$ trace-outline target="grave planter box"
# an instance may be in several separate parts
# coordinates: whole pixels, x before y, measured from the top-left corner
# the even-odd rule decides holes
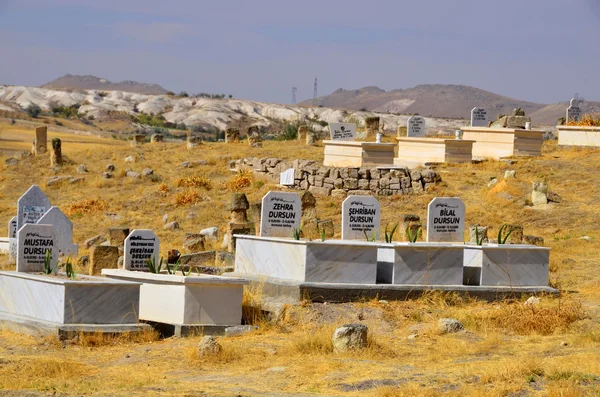
[[[463,264],[464,246],[460,244],[432,243],[393,243],[391,244],[380,244],[378,258],[378,282],[405,285],[463,285]]]
[[[583,146],[596,147],[600,146],[600,127],[567,126],[557,126],[558,136],[558,145],[567,146]]]
[[[422,166],[432,163],[458,163],[471,162],[472,158],[472,150],[474,141],[458,139],[423,138],[411,137],[397,137],[398,145],[398,154],[394,161],[395,166],[411,167]]]
[[[103,269],[102,274],[108,278],[142,283],[140,290],[140,303],[139,316],[141,320],[184,327],[201,327],[241,325],[242,316],[242,306],[243,286],[247,284],[246,280],[238,278],[203,275],[186,276],[180,275],[158,274],[118,269]]]
[[[324,140],[324,158],[323,165],[330,167],[356,167],[386,165],[393,165],[395,144],[391,143],[361,142],[353,141],[331,140]]]
[[[514,287],[529,286],[546,287],[548,283],[549,248],[529,245],[490,244],[482,246],[470,245],[465,246],[464,263],[464,285],[493,286],[510,286]]]
[[[463,139],[475,141],[473,145],[472,154],[473,158],[488,158],[499,159],[504,157],[517,156],[540,156],[541,153],[544,131],[519,129],[505,128],[471,127],[462,127],[463,135]]]
[[[0,314],[39,321],[46,324],[57,325],[83,326],[94,325],[135,325],[138,321],[137,315],[139,306],[140,283],[111,280],[99,277],[77,275],[77,280],[45,275],[11,271],[0,271]]]
[[[289,280],[299,282],[345,283],[368,284],[376,284],[378,244],[351,240],[306,241],[282,238],[236,235],[236,247],[235,274],[242,276],[246,275]]]

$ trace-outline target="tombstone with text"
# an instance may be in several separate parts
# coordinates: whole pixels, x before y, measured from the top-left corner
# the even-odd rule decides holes
[[[353,123],[330,123],[330,134],[331,140],[344,141],[351,141],[355,140],[356,134],[356,130],[357,126]]]
[[[342,204],[342,239],[347,240],[365,240],[365,234],[370,240],[373,236],[378,241],[380,233],[380,226],[381,210],[379,201],[375,197],[369,196],[355,196],[354,195],[346,198]]]
[[[51,225],[25,224],[17,233],[17,242],[18,240],[16,270],[19,272],[42,272],[44,269],[44,261],[47,250],[51,252],[51,265],[56,273],[58,270],[58,237],[55,228]]]
[[[157,266],[159,262],[160,252],[160,240],[152,230],[140,229],[135,229],[126,237],[124,244],[124,266],[125,270],[138,271],[147,271],[149,270],[146,263],[148,259],[154,260]]]
[[[9,222],[8,223],[8,237],[11,238],[16,238],[17,232],[17,218],[16,216],[12,218],[11,218]]]
[[[23,225],[28,224],[36,224],[41,217],[50,209],[51,205],[49,200],[39,187],[39,186],[33,184],[20,198],[17,204],[18,208],[17,221],[17,230],[20,230]]]
[[[58,236],[58,245],[59,255],[70,256],[77,256],[78,252],[78,246],[72,243],[73,229],[73,224],[65,214],[57,207],[53,206],[41,217],[37,224],[50,224],[56,229]]]
[[[425,119],[420,116],[411,116],[407,122],[407,137],[425,137]]]
[[[294,184],[294,169],[290,168],[280,174],[280,185],[289,186],[293,186]]]
[[[487,110],[484,108],[478,107],[476,107],[472,109],[471,114],[471,127],[487,127],[489,123],[488,118]]]
[[[262,199],[260,226],[260,236],[265,237],[293,237],[293,233],[294,229],[299,229],[301,224],[301,212],[302,205],[300,197],[296,193],[274,192],[268,192]]]
[[[581,113],[581,108],[579,106],[579,100],[575,98],[571,99],[569,108],[567,109],[566,116],[566,121],[567,123],[571,121],[580,121],[581,119],[582,111]]]
[[[427,239],[428,242],[464,242],[465,214],[465,206],[463,202],[460,198],[435,198],[428,204]]]
[[[9,249],[9,257],[15,261],[17,257],[17,245],[16,241],[17,233],[17,217],[15,216],[9,221],[8,226]]]

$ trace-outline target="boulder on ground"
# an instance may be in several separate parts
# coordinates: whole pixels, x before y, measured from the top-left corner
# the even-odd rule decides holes
[[[368,327],[363,324],[346,324],[336,329],[332,338],[333,350],[336,352],[343,352],[351,350],[357,350],[366,348],[368,343],[367,341]]]
[[[462,324],[459,320],[451,318],[441,318],[438,322],[438,331],[444,334],[451,333],[455,333],[463,330],[464,328]]]
[[[84,243],[84,249],[88,249],[95,245],[99,245],[106,240],[105,236],[103,234],[99,234],[86,240]]]
[[[204,336],[198,345],[197,353],[199,357],[211,356],[218,355],[222,351],[222,347],[213,336]]]

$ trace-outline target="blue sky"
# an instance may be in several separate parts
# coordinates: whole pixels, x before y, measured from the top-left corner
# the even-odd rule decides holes
[[[566,102],[575,92],[589,100],[600,100],[600,0],[468,0],[370,1],[344,0],[299,1],[277,0],[91,0],[0,0],[0,84],[39,85],[65,74],[91,74],[115,81],[134,80],[160,84],[169,90],[233,94],[237,98],[286,103],[291,102],[291,86],[297,86],[299,100],[311,98],[314,77],[319,76],[319,95],[328,94],[338,88],[353,89],[374,84],[386,90],[411,87],[418,84],[466,84],[515,98],[545,103]]]

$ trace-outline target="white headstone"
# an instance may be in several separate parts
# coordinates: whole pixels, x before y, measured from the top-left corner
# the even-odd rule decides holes
[[[342,204],[342,239],[347,240],[366,240],[365,232],[370,239],[374,234],[378,241],[380,233],[380,226],[381,210],[379,201],[375,197],[369,196],[357,196],[353,195],[347,197]]]
[[[463,202],[460,198],[435,198],[428,204],[427,239],[428,242],[464,242],[465,214],[465,206]]]
[[[566,116],[566,122],[573,121],[580,121],[581,119],[581,110],[579,106],[579,100],[575,98],[574,98],[572,99],[571,99],[569,108],[567,109]]]
[[[300,229],[301,219],[302,206],[300,197],[296,193],[274,192],[270,191],[262,199],[261,217],[260,232],[260,236],[267,237],[293,237],[293,229]]]
[[[22,195],[18,201],[17,224],[17,230],[19,230],[26,224],[36,224],[38,221],[51,206],[50,201],[37,185],[33,185]]]
[[[149,271],[146,262],[148,259],[153,258],[156,264],[158,265],[160,258],[160,240],[152,230],[138,229],[134,229],[126,238],[124,244],[124,266],[125,270],[138,271]]]
[[[330,134],[331,140],[351,141],[355,140],[356,134],[356,130],[357,126],[353,123],[330,123]]]
[[[290,168],[280,174],[280,185],[291,186],[295,185],[294,184],[294,169]]]
[[[17,218],[16,216],[12,218],[11,218],[9,222],[8,223],[8,237],[11,238],[16,238],[17,232]]]
[[[474,107],[471,112],[471,126],[474,127],[488,127],[489,122],[488,121],[488,116],[486,108]]]
[[[51,251],[51,266],[58,270],[58,251],[57,247],[58,243],[56,230],[52,225],[30,224],[25,224],[17,233],[17,257],[16,270],[19,272],[42,272],[44,268],[44,260],[47,249]]]
[[[407,122],[407,137],[425,137],[425,119],[420,116],[411,116]]]
[[[73,229],[73,224],[69,219],[58,207],[52,206],[40,219],[36,224],[50,224],[56,229],[58,237],[58,243],[59,255],[76,257],[78,254],[78,246],[72,243]]]

